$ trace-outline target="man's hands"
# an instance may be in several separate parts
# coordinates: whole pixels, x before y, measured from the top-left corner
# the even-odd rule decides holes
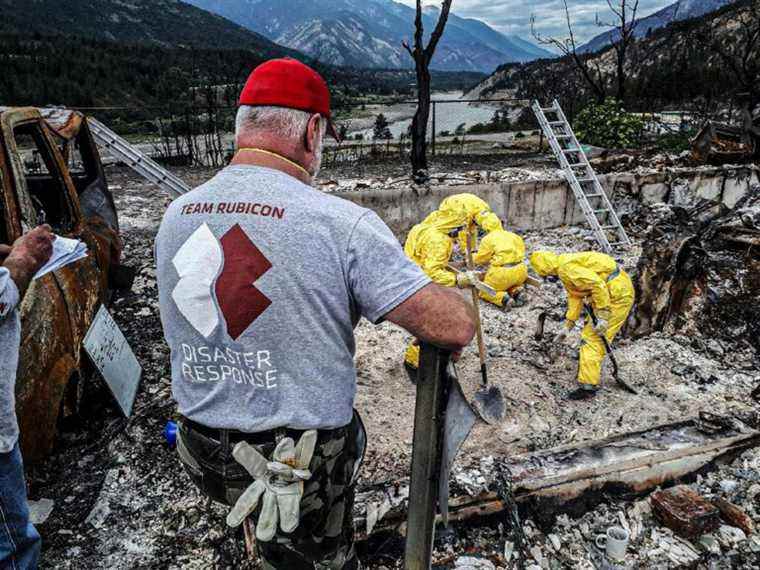
[[[572,320],[566,319],[562,328],[553,338],[552,342],[555,347],[565,343],[568,337],[570,332],[575,328],[576,322]]]
[[[53,249],[53,242],[55,237],[52,233],[52,228],[46,224],[38,227],[19,238],[14,243],[8,257],[9,259],[14,258],[22,259],[32,267],[34,273],[44,266],[51,257]]]
[[[47,225],[42,225],[24,235],[15,241],[12,247],[0,246],[0,261],[5,268],[9,270],[11,277],[19,290],[20,295],[23,296],[31,280],[38,270],[45,265],[52,255],[54,236],[51,231],[51,227]]]

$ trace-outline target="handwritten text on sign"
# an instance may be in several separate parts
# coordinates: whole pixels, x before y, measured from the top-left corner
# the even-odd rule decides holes
[[[101,306],[84,340],[84,348],[94,364],[108,385],[124,414],[129,418],[135,400],[142,372],[141,367],[122,332],[105,307]]]

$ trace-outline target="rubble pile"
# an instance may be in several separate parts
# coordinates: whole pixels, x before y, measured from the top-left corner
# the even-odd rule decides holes
[[[653,504],[652,496],[606,502],[574,519],[563,513],[548,524],[540,524],[530,512],[524,522],[524,533],[528,540],[526,567],[532,570],[570,568],[582,570],[610,568],[662,569],[667,568],[756,568],[760,559],[760,536],[755,532],[749,533],[722,516],[713,530],[690,537],[683,536],[678,529],[669,528],[656,514]],[[709,504],[722,501],[734,505],[754,529],[760,520],[760,449],[751,449],[707,476],[699,476],[685,487]],[[450,557],[464,544],[468,545],[467,556],[454,557],[455,566],[498,569],[511,567],[517,556],[513,537],[508,525],[502,523],[504,515],[490,517],[490,530],[479,527],[466,528],[451,544],[443,540],[437,546],[434,561]],[[603,553],[595,544],[595,538],[614,526],[620,526],[631,534],[625,565],[615,565],[606,559]],[[494,458],[483,458],[480,467],[457,472],[454,479],[478,494],[484,490],[480,485],[471,486],[473,481],[489,480]]]
[[[760,349],[760,309],[756,301],[760,296],[760,233],[755,224],[760,203],[760,186],[756,186],[731,210],[707,200],[687,208],[662,206],[651,210],[652,218],[642,244],[643,251],[637,269],[640,278],[637,283],[638,308],[632,333],[639,337],[658,330],[689,335],[700,332],[711,340],[714,351],[724,352],[714,339],[721,339],[732,344],[732,352],[742,351],[747,344]]]
[[[161,433],[175,412],[170,390],[168,350],[162,338],[151,246],[168,199],[152,187],[115,168],[108,174],[120,214],[126,262],[138,270],[133,291],[115,299],[112,312],[145,369],[133,418],[123,420],[104,386],[92,395],[87,417],[74,426],[64,426],[57,452],[31,475],[31,499],[52,499],[53,511],[40,528],[44,539],[43,565],[58,568],[257,568],[256,563],[244,559],[243,539],[224,524],[227,509],[209,503],[193,486]],[[754,410],[749,394],[760,383],[755,346],[726,334],[714,335],[699,327],[662,328],[646,336],[623,338],[615,346],[622,376],[642,392],[635,397],[616,388],[607,372],[603,378],[603,390],[591,403],[571,404],[563,397],[575,384],[578,335],[568,340],[555,361],[550,361],[547,344],[534,340],[537,316],[544,310],[562,314],[565,302],[558,285],[529,289],[527,306],[507,312],[485,303],[481,304],[489,358],[489,379],[508,396],[508,420],[501,426],[476,425],[458,458],[453,494],[474,493],[488,484],[489,460],[638,430],[691,417],[706,409],[717,414],[745,414]],[[576,519],[561,516],[549,523],[525,511],[531,570],[561,568],[594,568],[594,537],[613,524],[626,525],[632,533],[628,568],[750,567],[758,561],[759,537],[726,523],[699,539],[681,538],[652,515],[648,497],[608,500]],[[376,327],[363,320],[357,328],[358,408],[369,432],[369,447],[360,476],[360,492],[409,476],[415,389],[407,380],[401,357],[409,336],[388,322]],[[434,561],[444,568],[511,568],[515,555],[514,541],[501,514],[457,525],[437,538]],[[724,466],[687,484],[710,502],[719,496],[740,508],[757,526],[760,522],[760,451],[751,450]],[[584,228],[561,228],[525,234],[527,250],[542,248],[558,251],[587,249],[592,238]],[[384,537],[361,544],[363,566],[373,569],[401,568],[402,538]],[[468,398],[477,390],[480,376],[476,349],[467,349],[457,371]],[[642,243],[634,236],[636,243],[620,260],[633,277],[646,274],[644,265],[637,265]],[[673,208],[662,207],[640,217],[642,229],[673,216]],[[702,245],[720,261],[724,254],[710,245],[727,243],[720,231]],[[197,184],[214,173],[180,172],[189,184]],[[748,268],[740,273],[743,285],[749,283]],[[547,322],[547,338],[559,323]],[[389,502],[392,509],[405,499],[401,497]],[[735,223],[749,231],[741,217]],[[732,258],[742,249],[728,249]],[[655,316],[662,307],[653,302]],[[754,219],[749,209],[743,218]],[[663,236],[661,249],[670,242]]]
[[[457,186],[504,182],[522,182],[563,178],[561,169],[536,166],[532,168],[509,168],[493,171],[489,170],[457,172],[434,172],[429,175],[429,184],[447,186]],[[406,188],[412,189],[414,183],[411,176],[399,176],[401,177],[380,178],[346,179],[328,180],[320,183],[320,189],[328,193],[341,192],[349,192],[367,190],[396,190]]]

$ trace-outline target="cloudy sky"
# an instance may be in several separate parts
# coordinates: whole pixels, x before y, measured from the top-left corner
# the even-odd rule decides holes
[[[536,18],[536,28],[540,34],[566,37],[567,31],[562,0],[453,0],[452,11],[460,16],[476,18],[507,34],[515,34],[530,40],[530,20],[532,13]],[[610,12],[605,0],[568,0],[575,31],[580,41],[586,41],[601,31],[595,24],[595,14],[599,14],[601,19],[606,19]],[[674,2],[676,0],[640,0],[638,13],[642,16],[648,15]],[[414,7],[416,0],[397,0]],[[434,3],[429,0],[424,4]]]

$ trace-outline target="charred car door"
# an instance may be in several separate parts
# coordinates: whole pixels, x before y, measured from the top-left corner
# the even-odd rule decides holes
[[[13,109],[0,115],[3,149],[11,201],[15,203],[17,210],[13,239],[41,222],[49,223],[57,235],[79,239],[87,244],[90,253],[86,258],[64,267],[33,282],[21,306],[22,340],[16,391],[22,450],[31,462],[50,452],[55,438],[57,422],[68,383],[80,372],[83,365],[82,342],[97,309],[106,298],[109,266],[112,256],[112,247],[119,249],[117,233],[112,232],[111,240],[95,233],[82,214],[76,190],[50,130],[36,109]]]

